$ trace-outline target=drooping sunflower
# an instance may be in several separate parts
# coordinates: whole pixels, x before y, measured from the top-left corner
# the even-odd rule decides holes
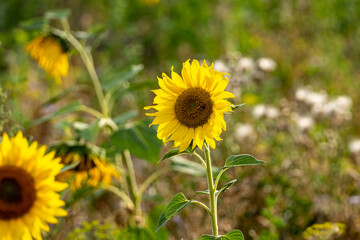
[[[110,184],[114,177],[119,177],[119,172],[112,166],[106,162],[103,151],[99,148],[95,146],[88,143],[82,143],[74,141],[68,141],[55,146],[57,156],[61,157],[61,162],[66,165],[78,163],[75,167],[58,175],[58,180],[63,181],[70,181],[72,190],[78,189],[84,186],[91,186],[96,187],[100,183],[106,186]]]
[[[54,158],[54,152],[46,154],[46,146],[38,147],[38,143],[34,142],[29,146],[27,139],[25,139],[20,131],[14,138],[9,139],[8,135],[4,134],[0,146],[0,240],[35,239],[42,239],[40,230],[49,231],[48,223],[56,223],[58,217],[67,215],[66,211],[61,208],[64,204],[57,192],[66,188],[67,184],[55,181],[55,177],[64,166],[60,163],[60,158]]]
[[[67,52],[67,47],[65,42],[60,38],[56,36],[52,35],[44,35],[36,38],[26,45],[26,50],[30,56],[37,61],[39,65],[45,69],[50,75],[54,77],[57,84],[61,84],[61,77],[67,76],[69,67]]]
[[[147,116],[156,116],[152,123],[158,125],[157,137],[165,143],[169,141],[174,141],[175,148],[179,146],[179,151],[184,151],[193,141],[192,148],[198,146],[201,150],[205,141],[213,148],[215,148],[215,140],[219,141],[221,132],[226,130],[226,124],[224,120],[224,113],[232,111],[232,104],[225,99],[235,97],[232,93],[225,91],[225,89],[228,84],[228,78],[223,76],[227,73],[222,73],[213,69],[213,65],[210,66],[204,61],[201,67],[197,60],[189,61],[188,59],[183,65],[181,76],[172,70],[170,79],[164,72],[162,78],[158,78],[160,89],[152,90],[156,95],[153,102],[156,105],[145,107],[145,111],[152,108],[158,111],[154,113],[146,113]]]

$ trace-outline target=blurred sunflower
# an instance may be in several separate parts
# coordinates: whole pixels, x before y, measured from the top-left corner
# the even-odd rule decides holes
[[[39,147],[36,141],[29,146],[27,139],[25,139],[20,131],[15,137],[11,139],[4,133],[0,147],[0,240],[25,239],[42,239],[40,230],[49,231],[48,223],[53,224],[58,222],[56,217],[68,215],[61,207],[64,203],[56,192],[66,188],[67,184],[55,181],[55,177],[63,167],[60,163],[60,158],[54,158],[54,151],[45,155],[46,146]]]
[[[44,36],[40,36],[34,39],[34,40],[27,44],[26,49],[30,56],[37,61],[39,65],[45,69],[50,75],[54,77],[57,84],[61,84],[61,77],[67,76],[69,67],[67,52],[67,48],[66,44],[63,39],[53,35],[46,35]]]
[[[232,111],[232,104],[224,99],[235,97],[232,93],[225,91],[228,81],[227,77],[223,76],[227,73],[222,73],[213,69],[213,64],[209,67],[204,60],[201,66],[197,60],[194,60],[190,63],[188,59],[183,65],[181,76],[174,72],[172,67],[171,78],[163,72],[162,78],[158,78],[160,89],[152,90],[156,95],[153,102],[156,106],[151,106],[145,107],[145,111],[152,108],[158,111],[154,113],[146,113],[147,116],[156,116],[152,123],[158,125],[157,137],[165,143],[169,141],[174,141],[175,148],[180,146],[180,151],[184,151],[193,141],[192,148],[198,146],[201,150],[205,140],[212,148],[215,148],[215,140],[219,141],[222,130],[226,131],[226,126],[223,113]]]
[[[90,186],[96,187],[100,183],[104,184],[105,186],[111,183],[113,177],[119,177],[118,171],[104,160],[105,159],[104,154],[101,149],[95,146],[88,143],[85,144],[72,141],[69,141],[53,147],[56,149],[56,155],[60,157],[63,164],[67,165],[76,164],[73,168],[58,175],[58,180],[63,181],[71,180],[71,189],[73,190],[78,189],[85,185]]]

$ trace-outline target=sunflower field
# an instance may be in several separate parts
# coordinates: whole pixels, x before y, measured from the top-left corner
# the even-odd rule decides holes
[[[0,0],[0,240],[239,240],[360,240],[360,1],[262,0],[61,0]]]

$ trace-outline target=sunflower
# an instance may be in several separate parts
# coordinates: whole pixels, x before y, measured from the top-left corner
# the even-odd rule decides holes
[[[119,177],[118,171],[104,160],[105,159],[104,154],[101,149],[95,146],[88,143],[80,143],[72,141],[69,141],[55,146],[57,156],[61,157],[61,162],[66,165],[75,164],[75,167],[58,175],[58,180],[63,181],[71,180],[71,189],[73,190],[78,189],[85,185],[90,186],[96,187],[100,183],[106,186],[111,183],[113,177]]]
[[[63,39],[53,35],[47,35],[43,36],[40,36],[34,39],[34,40],[27,44],[26,49],[30,56],[36,60],[40,66],[44,68],[48,73],[54,77],[57,84],[61,84],[61,77],[67,76],[69,66],[67,54],[67,48],[66,44]]]
[[[14,138],[9,139],[8,135],[4,134],[0,146],[0,240],[31,239],[42,239],[40,230],[49,231],[48,223],[54,224],[58,221],[56,217],[68,215],[61,207],[64,203],[56,192],[66,188],[67,184],[62,183],[55,181],[55,177],[63,167],[60,163],[60,158],[54,158],[54,151],[45,155],[46,146],[39,147],[36,141],[29,146],[27,139],[25,139],[20,131]]]
[[[223,113],[232,111],[232,104],[224,99],[235,97],[232,93],[225,91],[228,81],[227,77],[223,76],[227,73],[222,73],[213,69],[213,65],[209,66],[204,61],[201,67],[197,60],[189,61],[188,59],[183,65],[181,76],[174,72],[172,67],[171,78],[163,72],[162,78],[158,78],[160,89],[152,90],[156,95],[153,102],[156,106],[151,106],[145,107],[145,111],[152,108],[158,111],[154,113],[146,113],[147,116],[156,116],[152,123],[158,125],[157,137],[165,143],[169,141],[174,141],[175,148],[179,146],[179,152],[186,150],[191,143],[193,150],[197,145],[201,150],[204,142],[208,143],[212,148],[215,148],[215,140],[219,141],[222,130],[226,131],[226,126]]]

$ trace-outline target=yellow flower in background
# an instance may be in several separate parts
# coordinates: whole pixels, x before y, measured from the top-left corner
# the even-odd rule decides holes
[[[35,239],[42,239],[40,230],[49,231],[48,223],[54,224],[58,221],[56,217],[65,216],[67,215],[66,211],[61,208],[64,204],[57,192],[66,188],[67,184],[55,181],[55,177],[63,167],[60,163],[60,158],[54,158],[54,152],[46,154],[46,146],[38,147],[38,143],[34,142],[29,146],[27,139],[25,139],[20,131],[15,137],[11,139],[4,133],[0,147],[0,240]]]
[[[34,39],[34,40],[27,44],[26,49],[30,56],[37,61],[39,65],[45,69],[50,75],[54,77],[57,84],[61,84],[61,77],[67,76],[69,67],[68,58],[66,51],[67,50],[64,44],[60,38],[52,35],[48,35],[46,36],[40,36]]]
[[[345,224],[339,223],[338,223],[327,222],[319,224],[315,224],[307,228],[306,229],[303,233],[303,237],[307,240],[332,239],[337,236],[339,236],[343,234],[345,230]]]
[[[61,144],[55,147],[57,152],[57,156],[61,157],[61,162],[66,165],[73,164],[77,162],[79,163],[73,168],[58,175],[58,180],[63,181],[70,181],[72,191],[78,189],[84,186],[91,186],[96,187],[100,183],[106,186],[112,183],[113,177],[119,177],[119,173],[114,167],[107,163],[97,147],[89,144],[83,144],[69,141],[69,142]]]
[[[153,102],[156,106],[149,106],[144,108],[147,110],[152,108],[158,111],[154,113],[147,113],[146,115],[155,117],[152,123],[158,125],[157,135],[165,144],[169,141],[174,141],[175,147],[180,147],[180,151],[185,151],[192,141],[192,148],[198,146],[201,150],[205,140],[212,148],[215,148],[215,140],[219,141],[221,132],[226,130],[226,126],[223,113],[232,111],[232,104],[224,99],[235,97],[232,93],[225,91],[228,81],[227,77],[223,76],[227,73],[222,73],[213,69],[213,65],[209,66],[204,61],[201,67],[197,60],[194,60],[190,63],[188,59],[183,65],[181,76],[176,73],[172,70],[170,79],[164,72],[162,78],[158,78],[160,89],[152,90],[156,95]]]

